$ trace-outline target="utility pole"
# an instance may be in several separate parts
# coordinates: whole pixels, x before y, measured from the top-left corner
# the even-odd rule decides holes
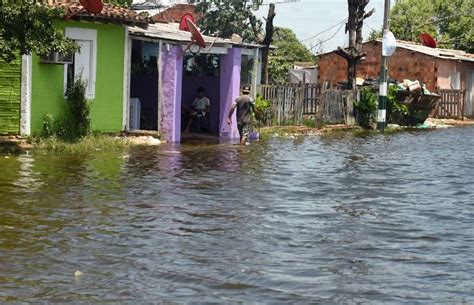
[[[382,55],[382,64],[379,81],[379,94],[378,105],[377,126],[378,130],[383,133],[385,129],[386,121],[386,116],[388,84],[387,85],[388,77],[388,58],[390,57]],[[383,31],[383,35],[385,35],[389,29],[390,5],[390,0],[385,0],[384,13]]]

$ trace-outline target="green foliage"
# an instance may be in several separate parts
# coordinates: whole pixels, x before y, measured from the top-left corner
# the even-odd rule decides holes
[[[261,122],[263,125],[267,125],[271,122],[272,116],[271,110],[270,108],[271,104],[269,100],[264,99],[260,94],[257,94],[255,102],[255,106],[259,113],[259,115],[256,115],[257,120]]]
[[[259,40],[259,35],[261,34],[262,22],[253,14],[261,6],[262,0],[248,1],[222,0],[220,1],[201,1],[196,6],[196,12],[204,14],[204,18],[197,22],[205,35],[215,35],[224,38],[230,38],[234,34],[240,35],[245,42],[255,42]]]
[[[269,56],[269,60],[268,67],[269,75],[273,83],[279,84],[288,83],[288,71],[293,68],[293,62],[287,60],[286,58],[278,56],[271,56],[273,55]]]
[[[370,87],[363,87],[360,92],[360,100],[354,103],[354,107],[357,111],[358,121],[360,126],[366,129],[370,129],[372,126],[376,119],[375,112],[376,114],[378,102],[377,103],[378,97],[375,91]]]
[[[98,151],[120,151],[127,147],[134,145],[133,143],[122,138],[113,137],[100,134],[87,136],[73,143],[67,142],[57,136],[53,136],[48,138],[32,138],[30,140],[33,145],[34,152],[60,154],[78,154],[95,153]]]
[[[55,131],[54,130],[54,119],[52,115],[51,114],[47,114],[43,117],[42,122],[42,129],[41,136],[44,138],[48,138],[53,135],[54,135]]]
[[[276,55],[284,57],[289,61],[295,62],[296,61],[308,62],[314,60],[314,56],[306,46],[300,42],[295,33],[291,29],[287,28],[277,27],[274,32],[272,45],[276,47],[275,53]]]
[[[86,90],[86,82],[78,78],[74,82],[72,85],[67,88],[66,93],[66,98],[68,102],[73,118],[74,130],[78,138],[88,135],[90,132],[90,105],[89,101],[85,98]]]
[[[258,110],[262,112],[263,112],[270,108],[270,101],[265,99],[259,94],[256,95],[255,105]]]
[[[391,29],[397,39],[411,41],[419,41],[419,33],[426,32],[437,38],[441,47],[460,49],[469,52],[474,52],[474,4],[472,0],[468,1],[462,0],[407,0],[396,3],[391,12]],[[370,38],[377,38],[381,37],[381,32],[374,32]]]
[[[308,118],[308,117],[303,119],[303,125],[310,128],[316,128],[316,122],[315,118]]]
[[[65,38],[62,32],[54,28],[53,20],[63,18],[64,12],[59,9],[53,9],[41,4],[28,1],[0,1],[0,57],[9,62],[15,59],[18,54],[22,55],[34,53],[41,56],[54,51],[66,53],[75,51],[79,48],[72,40]]]
[[[288,83],[288,71],[293,68],[294,62],[310,62],[315,60],[314,57],[308,48],[298,40],[297,36],[291,29],[285,28],[276,28],[273,38],[272,44],[277,48],[272,51],[269,57],[269,75],[274,83]]]
[[[398,121],[398,118],[406,117],[410,115],[408,105],[400,103],[397,99],[397,93],[398,89],[396,85],[391,84],[388,88],[388,92],[387,113],[387,119],[389,123]]]
[[[133,0],[105,0],[104,3],[108,3],[123,7],[130,7],[133,2]]]

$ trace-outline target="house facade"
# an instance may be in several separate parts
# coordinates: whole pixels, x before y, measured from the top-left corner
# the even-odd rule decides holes
[[[132,130],[136,129],[158,131],[167,142],[180,142],[186,119],[185,110],[192,108],[192,102],[198,88],[203,87],[211,102],[207,134],[213,135],[223,141],[231,141],[239,139],[236,120],[229,126],[226,121],[227,115],[235,98],[240,94],[243,85],[249,85],[253,87],[255,92],[261,52],[261,46],[241,43],[215,37],[203,36],[207,46],[203,49],[196,49],[196,45],[192,45],[190,32],[178,30],[178,23],[157,23],[151,25],[146,29],[131,26],[129,36],[131,48],[130,91],[129,107],[130,111],[128,120],[127,129]]]
[[[434,49],[419,44],[408,42],[398,41],[396,53],[389,60],[389,76],[395,80],[402,81],[405,79],[418,80],[426,84],[427,88],[432,91],[439,89],[461,89],[466,90],[466,103],[465,114],[469,116],[474,115],[474,54],[468,54],[462,51],[443,49]],[[318,55],[319,76],[317,81],[322,84],[326,82],[331,84],[335,84],[347,81],[347,62],[333,51],[333,52]],[[366,59],[357,68],[357,77],[365,79],[377,79],[381,68],[381,41],[371,41],[363,44],[363,51],[367,54]]]
[[[69,20],[59,20],[55,22],[55,27],[64,32],[65,36],[75,40],[81,49],[72,56],[72,60],[66,63],[46,60],[35,55],[24,56],[20,59],[8,64],[0,61],[1,76],[0,81],[0,134],[18,134],[27,135],[41,133],[44,115],[52,115],[55,119],[67,118],[69,112],[64,94],[68,84],[80,77],[87,83],[86,98],[91,101],[91,129],[103,132],[117,132],[123,130],[125,125],[126,110],[124,106],[128,97],[125,90],[127,83],[126,72],[127,64],[126,51],[128,39],[128,31],[127,26],[147,26],[148,20],[132,11],[106,4],[101,14],[92,15],[82,10],[79,2],[69,1],[55,1],[49,5],[63,8]],[[10,92],[6,91],[6,84],[11,87]]]

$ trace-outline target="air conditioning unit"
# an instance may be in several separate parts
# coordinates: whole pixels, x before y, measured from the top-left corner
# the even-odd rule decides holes
[[[69,53],[51,52],[46,55],[41,57],[41,62],[45,64],[62,64],[60,65],[67,64],[71,64],[73,63],[74,53]]]

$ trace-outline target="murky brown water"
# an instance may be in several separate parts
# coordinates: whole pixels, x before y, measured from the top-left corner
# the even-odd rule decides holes
[[[100,153],[84,156],[23,155],[0,159],[0,303],[40,302],[103,304],[211,303],[274,304],[280,303],[369,304],[393,303],[474,304],[474,128],[359,138],[349,136],[310,137],[295,139],[274,139],[244,148],[226,145],[189,145],[134,149],[121,153]],[[84,275],[76,279],[74,274],[79,269]]]

